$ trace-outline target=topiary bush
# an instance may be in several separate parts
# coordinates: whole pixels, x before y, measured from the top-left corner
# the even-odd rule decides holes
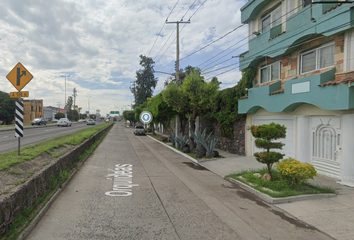
[[[285,145],[280,142],[271,142],[277,139],[286,137],[286,127],[283,125],[277,124],[273,123],[260,125],[259,126],[251,125],[251,131],[252,135],[256,138],[255,143],[256,147],[264,149],[266,151],[254,153],[257,161],[267,165],[267,170],[269,175],[272,176],[271,170],[274,163],[278,162],[279,160],[283,158],[284,154],[278,152],[270,151],[270,149],[281,149]]]
[[[277,164],[277,170],[281,175],[283,178],[288,180],[290,184],[294,186],[295,185],[306,183],[308,179],[313,179],[317,174],[317,173],[313,165],[308,163],[303,163],[295,159],[291,158],[287,158]]]

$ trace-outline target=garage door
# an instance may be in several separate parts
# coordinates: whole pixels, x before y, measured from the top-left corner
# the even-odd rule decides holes
[[[273,122],[278,124],[285,125],[286,129],[286,138],[284,139],[279,139],[275,141],[279,142],[281,142],[285,144],[285,145],[282,150],[275,150],[273,151],[278,151],[286,155],[284,156],[286,157],[290,157],[295,158],[295,117],[289,117],[281,116],[277,117],[271,116],[259,116],[257,117],[253,117],[253,125],[257,125],[268,124]],[[253,147],[252,149],[253,153],[262,151],[263,150],[257,148],[254,143],[255,138],[252,137],[252,141]]]

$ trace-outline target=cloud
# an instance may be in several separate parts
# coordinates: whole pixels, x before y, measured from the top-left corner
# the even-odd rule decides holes
[[[65,101],[65,79],[60,76],[71,74],[66,83],[66,96],[72,95],[74,86],[78,92],[77,103],[83,108],[92,110],[100,109],[102,114],[121,109],[132,103],[133,96],[129,89],[130,83],[135,80],[135,73],[139,68],[139,54],[147,55],[151,51],[150,55],[155,61],[155,70],[173,73],[176,56],[175,24],[163,24],[170,13],[168,21],[180,21],[185,14],[184,20],[191,18],[191,24],[180,24],[180,54],[182,58],[224,35],[240,24],[240,7],[248,1],[216,0],[209,0],[199,9],[203,1],[199,0],[191,9],[191,0],[180,0],[173,11],[176,0],[107,0],[103,1],[95,0],[76,1],[72,0],[33,0],[29,1],[15,0],[2,0],[0,11],[0,90],[7,92],[16,91],[4,76],[20,61],[35,77],[23,90],[30,91],[30,99],[44,99],[44,105],[63,105]],[[180,65],[181,69],[188,65],[197,66],[209,58],[246,36],[247,31],[241,29],[195,54],[181,61]],[[225,85],[239,79],[240,74],[237,70],[217,76]],[[159,79],[155,94],[163,90],[163,82],[169,75],[155,75]],[[235,52],[227,55],[223,60],[231,57]],[[156,39],[163,25],[161,36]],[[237,51],[245,51],[247,45]],[[222,64],[212,69],[225,66]]]

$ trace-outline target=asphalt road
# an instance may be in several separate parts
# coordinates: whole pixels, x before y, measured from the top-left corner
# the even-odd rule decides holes
[[[74,123],[71,127],[59,127],[55,124],[56,125],[36,126],[38,125],[25,127],[24,132],[24,136],[20,140],[22,147],[36,143],[54,138],[60,136],[76,132],[83,129],[88,127],[92,127],[92,125],[87,126],[85,123],[79,124]],[[0,131],[0,153],[1,153],[13,150],[18,149],[18,140],[15,136],[15,131],[13,126],[10,131],[10,128],[8,128],[7,131]],[[103,124],[103,121],[101,121],[96,124]]]
[[[267,204],[213,173],[203,168],[194,165],[186,158],[146,136],[134,136],[131,128],[126,128],[121,124],[116,124],[91,156],[81,168],[46,213],[29,236],[29,240],[52,239],[185,239],[248,239],[252,240],[263,239],[322,239],[331,239],[326,235],[286,214],[281,210]]]

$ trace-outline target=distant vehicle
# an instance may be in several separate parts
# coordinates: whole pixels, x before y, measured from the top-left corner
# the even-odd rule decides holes
[[[0,126],[3,122],[4,121],[0,121]]]
[[[50,121],[53,123],[57,123],[58,121],[59,120],[54,118]]]
[[[110,120],[108,119],[106,119],[105,122],[110,122]]]
[[[72,124],[72,122],[67,118],[60,118],[58,122],[57,123],[58,127],[61,126],[71,126]]]
[[[95,125],[96,124],[94,120],[93,119],[89,119],[87,122],[87,125]]]
[[[77,122],[80,123],[86,123],[88,121],[85,119],[81,119]]]
[[[117,118],[115,117],[114,116],[113,121],[117,121]]]
[[[43,125],[41,124],[46,125],[47,121],[43,118],[35,118],[31,123],[32,127],[34,125]]]
[[[135,126],[133,134],[134,133],[136,135],[145,135],[145,130],[143,126]]]

